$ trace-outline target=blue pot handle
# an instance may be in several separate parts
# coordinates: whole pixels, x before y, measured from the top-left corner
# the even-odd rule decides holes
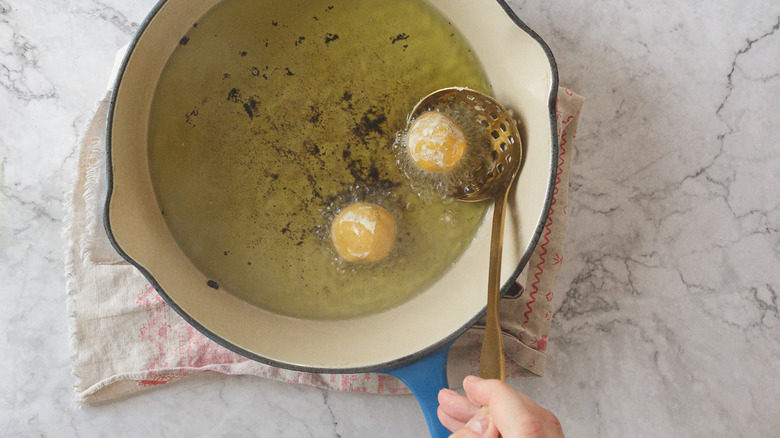
[[[451,432],[442,425],[437,417],[438,399],[438,393],[441,389],[448,388],[446,365],[448,353],[454,341],[446,344],[425,357],[408,364],[393,369],[380,371],[397,378],[403,382],[413,393],[422,409],[432,437],[437,438],[444,438],[450,436]]]

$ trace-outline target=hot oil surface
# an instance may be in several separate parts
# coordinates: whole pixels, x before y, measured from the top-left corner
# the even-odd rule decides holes
[[[279,313],[302,318],[347,318],[379,311],[403,303],[439,278],[471,242],[487,206],[456,202],[414,192],[396,163],[392,147],[396,134],[404,127],[407,113],[420,98],[442,87],[461,86],[486,92],[490,89],[482,70],[455,29],[425,4],[416,0],[309,1],[305,2],[226,0],[193,25],[168,62],[156,90],[150,122],[150,168],[162,213],[179,245],[196,266],[210,278],[212,287],[222,287],[252,304]],[[380,263],[356,266],[339,261],[328,238],[329,222],[339,209],[355,201],[378,202],[396,217],[399,237],[391,254]]]

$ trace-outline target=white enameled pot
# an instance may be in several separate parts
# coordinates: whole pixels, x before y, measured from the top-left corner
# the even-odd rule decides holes
[[[117,250],[149,279],[168,304],[193,326],[218,343],[246,357],[279,367],[310,372],[355,373],[406,370],[394,372],[415,390],[414,377],[427,373],[424,358],[437,358],[430,372],[441,375],[448,346],[483,314],[485,308],[490,226],[482,226],[471,245],[444,277],[415,298],[380,313],[343,320],[311,320],[290,318],[250,305],[223,288],[214,289],[176,243],[160,213],[150,176],[148,145],[149,119],[155,87],[165,64],[191,26],[221,0],[162,0],[151,12],[137,32],[119,72],[110,104],[107,138],[108,164],[108,193],[104,219],[109,238]],[[486,72],[496,99],[514,111],[521,123],[524,163],[512,194],[506,223],[502,271],[504,291],[511,287],[530,257],[542,231],[554,190],[558,153],[556,125],[557,69],[551,52],[539,36],[527,27],[503,0],[429,0],[430,4],[441,12],[465,37]],[[427,380],[434,385],[426,390],[434,399],[422,402],[430,423],[435,421],[435,390],[446,383],[446,376]]]

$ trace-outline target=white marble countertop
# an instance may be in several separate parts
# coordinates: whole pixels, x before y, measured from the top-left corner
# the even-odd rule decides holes
[[[780,3],[770,0],[696,2],[595,0],[591,2],[510,0],[520,17],[546,40],[556,55],[562,83],[586,97],[572,170],[569,230],[563,270],[559,276],[546,377],[511,382],[559,416],[569,437],[620,436],[778,436],[780,425],[780,311],[780,150],[776,136],[780,95]],[[0,0],[0,269],[2,304],[0,313],[0,436],[224,436],[365,437],[426,436],[425,422],[413,397],[334,393],[253,378],[205,374],[117,402],[73,410],[67,325],[62,226],[65,193],[72,176],[76,141],[98,99],[102,97],[116,50],[127,42],[155,0]]]

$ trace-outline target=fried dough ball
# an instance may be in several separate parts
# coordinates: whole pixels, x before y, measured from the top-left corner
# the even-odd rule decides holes
[[[449,116],[437,111],[428,111],[417,117],[410,127],[407,134],[407,148],[412,159],[423,170],[431,172],[446,172],[452,169],[460,160],[466,149],[466,139],[462,130]]]
[[[396,224],[392,215],[380,205],[358,202],[352,204],[345,208],[336,216],[331,225],[331,239],[337,252],[342,259],[349,262],[361,262],[365,263],[381,261],[392,251],[396,236]]]

